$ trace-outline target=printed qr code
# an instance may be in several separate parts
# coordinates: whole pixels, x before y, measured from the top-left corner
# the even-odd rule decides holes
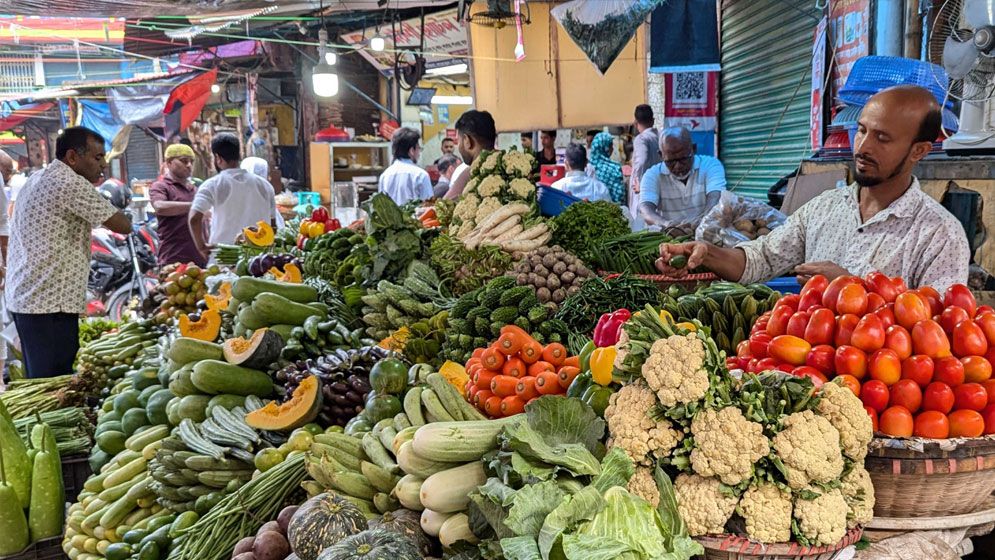
[[[673,101],[674,105],[682,105],[684,104],[697,105],[707,102],[706,72],[682,72],[674,74],[674,97]]]

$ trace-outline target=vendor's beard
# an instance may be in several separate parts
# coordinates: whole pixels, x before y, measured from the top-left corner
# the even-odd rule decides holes
[[[674,175],[675,178],[682,183],[687,181],[691,174],[690,170],[689,172],[686,173],[682,175]]]
[[[906,155],[896,167],[893,171],[885,176],[869,176],[855,171],[855,181],[858,186],[870,188],[885,182],[889,181],[902,173],[904,163],[908,158],[910,156],[912,147],[911,146]]]

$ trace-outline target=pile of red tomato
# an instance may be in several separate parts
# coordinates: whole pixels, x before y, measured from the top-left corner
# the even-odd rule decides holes
[[[902,279],[871,272],[866,278],[847,276],[828,281],[823,275],[811,278],[798,294],[788,295],[779,300],[773,310],[757,319],[749,339],[739,344],[736,357],[728,359],[729,367],[754,372],[776,369],[811,378],[817,385],[838,377],[862,400],[876,430],[889,436],[934,438],[973,437],[995,433],[995,381],[992,376],[995,353],[995,308],[979,306],[967,286],[954,284],[942,296],[930,286],[909,291]]]

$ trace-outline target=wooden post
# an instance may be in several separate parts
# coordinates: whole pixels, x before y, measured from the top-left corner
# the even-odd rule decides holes
[[[904,40],[903,57],[918,60],[921,58],[922,45],[922,21],[919,15],[919,0],[905,0],[904,19]]]

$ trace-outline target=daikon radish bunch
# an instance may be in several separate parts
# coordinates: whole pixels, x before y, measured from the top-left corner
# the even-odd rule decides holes
[[[529,205],[520,203],[505,205],[499,210],[491,214],[474,228],[463,240],[464,244],[471,250],[484,245],[493,245],[511,253],[532,251],[545,245],[550,239],[552,234],[548,226],[541,222],[527,228],[526,217],[532,209]]]

